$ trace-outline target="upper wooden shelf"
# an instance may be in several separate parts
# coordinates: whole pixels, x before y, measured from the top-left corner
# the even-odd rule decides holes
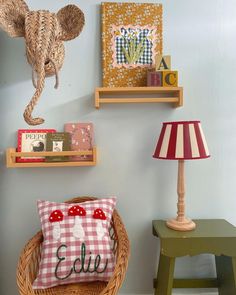
[[[183,87],[120,87],[116,88],[116,87],[112,88],[108,87],[100,87],[95,89],[95,106],[97,109],[100,108],[100,104],[105,103],[173,103],[175,107],[179,107],[183,105]]]
[[[94,147],[92,151],[74,151],[52,152],[16,152],[16,148],[8,148],[6,152],[6,162],[7,168],[18,168],[23,167],[21,168],[30,167],[62,167],[71,166],[69,167],[76,166],[95,166],[97,162],[97,156],[96,147]],[[54,162],[16,162],[16,157],[35,157],[56,156],[80,156],[83,155],[92,155],[92,160],[90,161],[74,161]]]

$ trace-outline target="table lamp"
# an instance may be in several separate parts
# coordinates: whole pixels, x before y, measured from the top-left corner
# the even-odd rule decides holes
[[[178,195],[177,212],[177,217],[173,219],[168,220],[166,223],[169,228],[180,231],[187,231],[195,229],[196,225],[191,219],[186,218],[185,213],[185,192],[184,169],[184,160],[202,159],[210,157],[209,152],[205,138],[202,130],[200,121],[179,121],[177,122],[167,122],[163,123],[162,129],[158,140],[155,152],[153,157],[158,159],[173,160],[178,160],[178,172],[177,191]]]

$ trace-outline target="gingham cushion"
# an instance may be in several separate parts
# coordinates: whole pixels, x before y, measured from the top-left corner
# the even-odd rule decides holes
[[[116,198],[107,198],[75,204],[59,203],[44,201],[38,201],[38,209],[41,222],[44,239],[42,244],[41,257],[38,274],[36,279],[33,284],[33,289],[43,289],[59,285],[78,282],[103,281],[108,281],[114,271],[115,259],[112,250],[112,243],[109,234],[110,223],[114,207],[116,202]],[[80,211],[80,216],[71,216],[74,210]],[[83,208],[78,209],[78,205]]]

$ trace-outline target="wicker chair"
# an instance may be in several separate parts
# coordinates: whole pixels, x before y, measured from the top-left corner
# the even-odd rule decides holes
[[[83,283],[63,285],[42,290],[32,290],[32,284],[36,277],[40,259],[40,246],[43,239],[42,231],[38,232],[25,246],[20,256],[17,269],[17,282],[19,293],[22,295],[70,295],[116,295],[124,279],[128,263],[130,248],[129,240],[124,226],[118,212],[114,210],[111,223],[110,235],[114,243],[114,251],[116,258],[116,264],[114,272],[109,282],[97,282]],[[97,199],[93,197],[77,197],[66,202],[69,203],[79,203]]]

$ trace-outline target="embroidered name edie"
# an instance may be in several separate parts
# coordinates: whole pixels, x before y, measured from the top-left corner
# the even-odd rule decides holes
[[[60,272],[60,268],[65,268],[65,265],[66,267],[68,263],[66,260],[66,256],[63,256],[61,252],[67,249],[67,245],[62,244],[58,248],[56,252],[56,256],[58,261],[55,268],[55,276],[58,280],[62,280],[66,279],[72,275],[74,273],[79,274],[83,272],[84,273],[102,273],[106,271],[108,263],[108,259],[105,260],[105,264],[103,268],[101,267],[101,263],[102,259],[100,255],[101,254],[96,255],[95,258],[92,258],[92,254],[90,251],[89,256],[86,252],[86,247],[85,243],[81,243],[81,253],[80,257],[76,258],[66,274],[63,270],[64,276],[60,275],[61,271]]]

